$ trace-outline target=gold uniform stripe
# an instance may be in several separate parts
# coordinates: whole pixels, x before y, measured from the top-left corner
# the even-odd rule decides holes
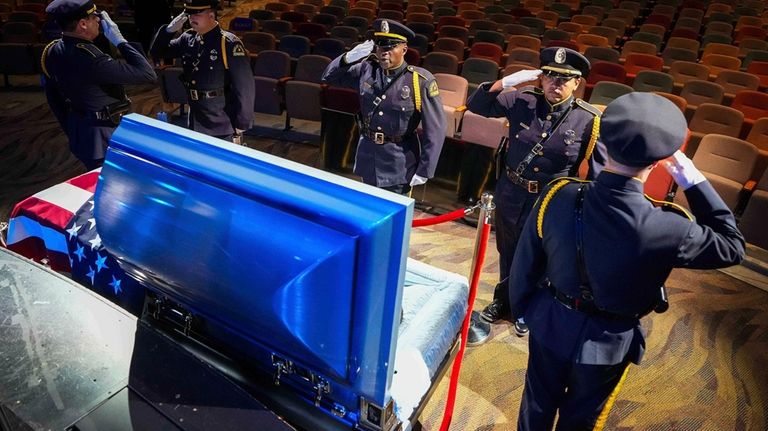
[[[89,15],[95,12],[97,8],[96,5],[93,5],[91,8],[86,11],[86,14]]]
[[[185,6],[184,9],[193,10],[202,10],[211,9],[211,6],[209,5],[205,5],[201,6]]]
[[[398,34],[392,33],[379,32],[375,32],[374,35],[376,37],[387,37],[397,39],[404,41],[408,41],[406,37]]]
[[[695,220],[690,212],[684,207],[678,204],[671,202],[657,200],[653,198],[646,194],[644,194],[645,198],[650,201],[654,203],[659,204],[663,206],[669,206],[676,209],[680,212],[687,218],[691,221]]]
[[[56,42],[60,39],[52,41],[46,45],[42,53],[40,61],[42,71],[46,77],[50,78],[50,74],[48,73],[47,68],[45,62],[49,48]]]
[[[226,38],[224,34],[222,32],[221,37],[221,47],[222,57],[225,69],[228,69],[228,61],[226,49]]]
[[[594,119],[592,129],[590,140],[588,144],[587,149],[585,155],[585,160],[589,160],[594,150],[599,133],[600,123],[600,117],[596,116]]]
[[[419,81],[419,75],[415,72],[412,73],[413,79],[413,83],[415,103],[415,108],[417,112],[420,112],[422,103]]]
[[[577,70],[561,68],[550,66],[542,66],[541,69],[544,70],[548,70],[563,74],[577,76],[581,76],[582,74],[581,72]]]
[[[602,431],[604,427],[607,420],[608,415],[614,404],[618,394],[627,376],[629,369],[629,365],[627,365],[619,381],[613,391],[609,397],[594,426],[593,431]]]

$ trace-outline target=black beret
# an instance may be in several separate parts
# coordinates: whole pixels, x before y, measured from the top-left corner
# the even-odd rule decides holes
[[[93,13],[96,12],[96,6],[92,0],[53,0],[46,8],[46,12],[52,16],[60,24],[64,24],[84,18]]]
[[[212,9],[216,10],[218,7],[218,0],[184,0],[184,12],[195,14],[208,9]]]
[[[666,98],[652,93],[640,92],[632,92],[619,97],[606,106],[600,121],[600,137],[605,146],[610,157],[623,165],[635,167],[645,167],[670,156],[679,149],[687,137],[688,131],[685,117],[677,106]]]
[[[373,24],[374,38],[379,45],[385,44],[394,45],[401,43],[407,43],[415,38],[415,34],[411,29],[396,21],[387,19],[377,19]]]
[[[540,54],[541,69],[554,71],[566,75],[587,76],[590,69],[590,63],[588,59],[577,51],[568,48],[558,47],[550,47],[542,50]]]

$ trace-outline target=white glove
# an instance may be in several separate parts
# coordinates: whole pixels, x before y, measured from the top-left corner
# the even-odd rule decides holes
[[[420,176],[418,175],[414,175],[411,180],[410,185],[411,187],[416,186],[422,185],[426,183],[428,179]]]
[[[243,145],[243,134],[244,130],[235,128],[235,132],[233,135],[233,143],[239,145]]]
[[[543,72],[537,69],[538,70],[521,70],[510,75],[506,76],[502,78],[502,83],[503,89],[508,89],[516,86],[522,83],[534,80]]]
[[[344,61],[349,64],[358,61],[367,57],[372,53],[374,47],[374,43],[372,40],[368,40],[360,44],[359,44],[346,53],[344,57]]]
[[[103,32],[105,36],[114,46],[118,46],[122,43],[128,42],[122,35],[119,29],[117,24],[113,21],[111,19],[106,11],[102,11],[100,17],[101,15],[101,22],[100,22]]]
[[[682,152],[678,150],[671,156],[662,162],[665,168],[673,178],[676,183],[684,190],[702,182],[706,181],[706,177],[696,168],[691,160]]]
[[[188,14],[185,12],[183,12],[178,15],[170,22],[166,28],[167,33],[175,33],[182,29],[184,24],[188,18]]]

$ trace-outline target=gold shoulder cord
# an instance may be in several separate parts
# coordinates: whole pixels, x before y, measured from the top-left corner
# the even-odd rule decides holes
[[[221,36],[221,45],[222,57],[225,69],[229,70],[228,69],[228,61],[226,47],[226,37],[224,33],[222,31]]]
[[[543,238],[543,221],[545,212],[548,205],[551,200],[556,192],[570,182],[566,179],[562,179],[555,183],[552,187],[544,197],[542,201],[541,205],[537,214],[537,233],[539,238]]]
[[[597,116],[594,118],[591,135],[585,155],[585,160],[589,160],[594,150],[599,133],[600,125],[600,116]]]
[[[47,68],[45,62],[49,48],[55,43],[59,40],[58,39],[53,41],[52,41],[46,45],[42,53],[40,61],[41,65],[41,69],[46,77],[50,79],[50,74],[48,73]]]
[[[415,71],[412,72],[413,78],[413,83],[415,103],[415,107],[416,111],[420,112],[421,110],[422,99],[421,99],[419,79],[419,74]]]
[[[678,204],[672,202],[656,200],[644,193],[645,198],[650,201],[657,204],[670,207],[676,210],[681,213],[688,219],[693,222],[694,218],[688,210],[682,206]]]

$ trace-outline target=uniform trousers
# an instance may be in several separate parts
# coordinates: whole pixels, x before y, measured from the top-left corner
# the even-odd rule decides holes
[[[410,197],[411,192],[412,188],[409,184],[401,184],[397,185],[390,185],[392,186],[379,187],[382,189],[399,194]]]
[[[556,412],[560,411],[556,431],[569,431],[594,430],[596,422],[607,403],[609,397],[620,389],[619,383],[622,379],[628,366],[628,362],[612,365],[587,365],[574,363],[571,358],[560,357],[553,351],[540,344],[533,333],[529,338],[529,353],[525,385],[518,420],[518,431],[548,431],[552,429]]]

